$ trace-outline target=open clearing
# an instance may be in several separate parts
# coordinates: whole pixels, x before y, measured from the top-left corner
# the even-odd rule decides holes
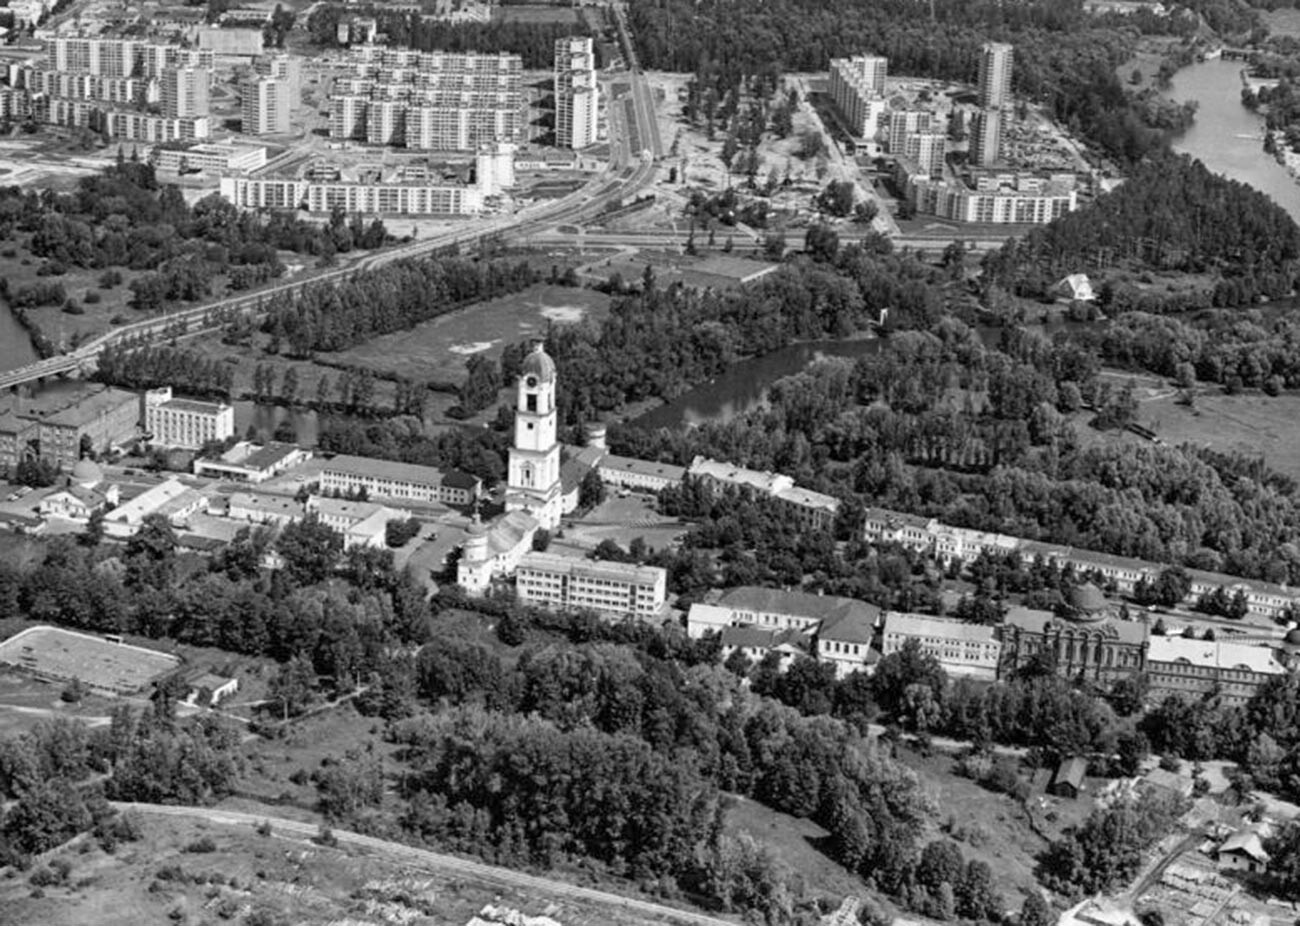
[[[466,359],[479,352],[498,359],[506,344],[544,334],[550,324],[567,324],[589,319],[598,322],[608,315],[610,297],[591,290],[540,284],[519,293],[483,302],[420,324],[412,329],[379,337],[346,351],[320,355],[330,364],[367,368],[378,373],[415,379],[459,382],[464,379]]]
[[[181,664],[175,656],[126,644],[109,642],[101,638],[51,627],[33,627],[0,643],[0,662],[31,672],[39,677],[66,680],[77,678],[96,690],[125,693],[139,691],[152,681],[177,668]]]
[[[65,885],[44,888],[38,898],[22,872],[0,879],[0,923],[39,923],[45,926],[136,926],[143,923],[199,923],[240,922],[251,913],[265,911],[294,924],[355,923],[465,923],[488,903],[515,909],[531,916],[547,914],[567,926],[590,926],[610,922],[609,911],[589,903],[399,861],[344,844],[332,849],[286,833],[260,837],[253,828],[145,813],[138,815],[144,835],[140,841],[121,845],[112,856],[79,839],[50,855],[68,861],[73,868]],[[638,926],[654,920],[620,911],[618,921]],[[213,852],[185,852],[203,838],[211,841]]]
[[[40,723],[59,718],[77,719],[94,726],[106,723],[113,709],[120,704],[120,700],[89,694],[76,704],[69,704],[61,699],[62,684],[43,682],[17,670],[0,667],[0,738],[23,733]]]
[[[1217,393],[1198,395],[1192,408],[1177,404],[1174,396],[1167,396],[1140,403],[1140,421],[1157,432],[1161,439],[1171,445],[1188,444],[1198,447],[1207,447],[1224,452],[1237,452],[1252,457],[1262,456],[1268,465],[1280,472],[1300,479],[1300,430],[1296,424],[1300,419],[1300,394],[1287,394],[1273,397],[1257,394],[1226,395]]]

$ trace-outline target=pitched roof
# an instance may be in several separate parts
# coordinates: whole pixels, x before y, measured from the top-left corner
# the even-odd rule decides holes
[[[882,523],[890,527],[906,525],[921,528],[928,528],[934,523],[932,518],[885,509],[872,507],[866,510],[864,519],[866,523]]]
[[[792,485],[793,481],[788,476],[770,472],[762,472],[738,466],[727,462],[719,461],[697,455],[692,461],[688,470],[691,475],[706,478],[710,478],[728,484],[745,486],[767,494],[772,494]]]
[[[421,485],[439,486],[443,483],[444,475],[442,471],[434,467],[411,464],[388,460],[350,455],[338,455],[324,463],[321,473],[333,473],[370,478],[378,478]]]
[[[524,511],[516,510],[505,514],[492,523],[487,532],[487,538],[490,554],[494,556],[513,550],[528,536],[539,527],[539,522],[531,515]]]
[[[831,496],[795,486],[775,493],[778,499],[803,507],[823,510],[833,514],[838,511],[840,504],[839,500]]]
[[[759,613],[787,615],[829,622],[848,615],[859,615],[874,625],[878,620],[882,610],[876,606],[856,599],[750,586],[742,586],[729,591],[719,600],[719,605],[737,610]]]
[[[1258,833],[1250,830],[1241,830],[1229,837],[1218,849],[1219,854],[1230,853],[1245,854],[1259,861],[1268,862],[1270,857],[1263,847],[1262,841]]]
[[[671,481],[680,482],[686,474],[686,468],[671,464],[607,454],[599,462],[598,466],[602,469],[609,469],[635,475],[652,476],[661,478]]]
[[[1042,633],[1050,622],[1055,619],[1055,615],[1048,611],[1026,608],[1022,606],[1015,605],[1009,608],[1003,620],[1003,624],[1008,624],[1029,632]]]
[[[1053,779],[1053,784],[1063,782],[1068,783],[1077,788],[1081,787],[1086,776],[1087,764],[1086,760],[1081,757],[1072,757],[1062,761],[1058,766]]]

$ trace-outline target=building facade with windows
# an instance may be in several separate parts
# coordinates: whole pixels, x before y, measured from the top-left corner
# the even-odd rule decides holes
[[[1253,697],[1262,685],[1272,678],[1285,674],[1287,670],[1278,660],[1271,647],[1235,642],[1152,635],[1148,643],[1146,671],[1152,695],[1159,700],[1170,694],[1178,694],[1190,701],[1197,700],[1216,691],[1227,705],[1243,705]]]
[[[463,507],[473,504],[481,494],[482,484],[477,477],[457,471],[445,472],[434,467],[349,455],[338,455],[323,463],[319,478],[321,491],[350,494],[363,490],[372,498],[407,499]]]
[[[234,409],[230,404],[174,398],[170,386],[148,391],[145,396],[145,430],[151,437],[151,442],[157,446],[190,449],[198,449],[209,442],[226,440],[234,435]]]
[[[933,656],[950,675],[992,680],[997,677],[1002,649],[995,626],[973,624],[960,621],[910,613],[888,612],[885,616],[881,650],[884,656],[899,651],[910,641],[916,641],[922,651]]]
[[[521,556],[515,573],[516,593],[521,602],[566,610],[592,610],[603,614],[643,620],[655,620],[663,617],[666,601],[666,571],[661,568],[634,564],[587,560],[530,551]]]

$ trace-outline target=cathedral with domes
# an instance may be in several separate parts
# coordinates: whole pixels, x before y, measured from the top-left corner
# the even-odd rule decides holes
[[[1146,662],[1148,628],[1142,621],[1123,620],[1096,585],[1086,583],[1069,590],[1063,615],[1017,607],[1007,613],[1002,629],[1002,672],[1010,674],[1040,655],[1049,657],[1058,675],[1110,682],[1143,670]]]

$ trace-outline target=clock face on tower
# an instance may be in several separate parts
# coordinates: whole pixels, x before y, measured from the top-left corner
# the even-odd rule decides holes
[[[536,376],[530,375],[525,378],[525,385],[530,388],[536,387],[538,381]]]

